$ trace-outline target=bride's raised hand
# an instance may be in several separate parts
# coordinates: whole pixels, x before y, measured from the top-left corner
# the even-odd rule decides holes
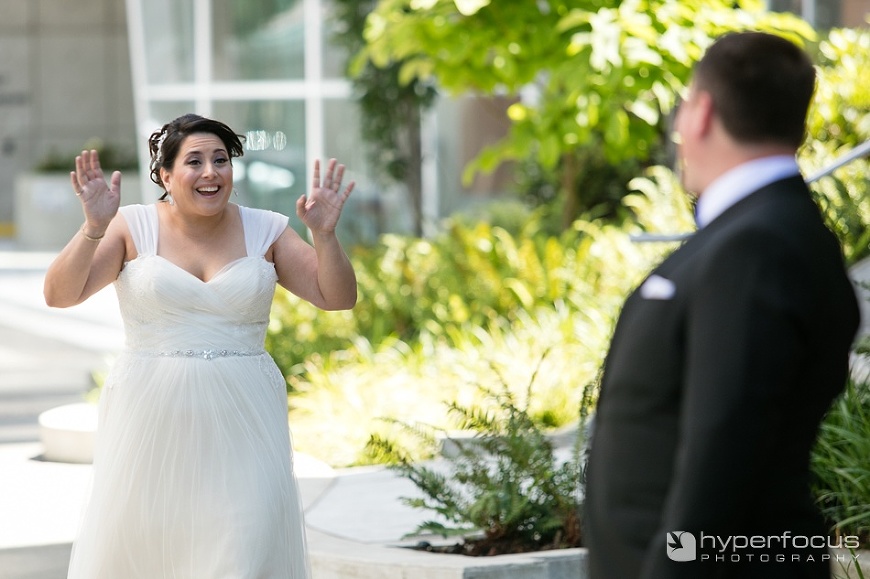
[[[85,227],[89,235],[96,236],[102,235],[117,212],[120,204],[120,194],[121,174],[118,170],[112,174],[110,183],[105,178],[99,160],[98,152],[95,150],[85,151],[75,158],[75,171],[70,173],[72,187],[81,201],[86,221]]]
[[[314,233],[334,233],[344,205],[354,187],[355,183],[351,181],[342,192],[341,187],[345,166],[337,163],[335,159],[329,159],[322,182],[320,172],[320,161],[316,160],[314,165],[312,189],[308,196],[301,196],[297,201],[296,208],[297,214],[304,224]]]

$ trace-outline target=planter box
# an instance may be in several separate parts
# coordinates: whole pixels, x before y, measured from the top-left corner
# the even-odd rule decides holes
[[[479,438],[479,432],[472,430],[455,430],[442,434],[440,433],[435,436],[440,442],[440,455],[447,458],[452,458],[460,455],[459,444],[472,448],[476,446]],[[578,431],[579,426],[576,422],[557,429],[547,434],[548,438],[556,449],[572,449],[579,434]]]
[[[485,557],[474,557],[423,552],[397,546],[370,544],[352,541],[310,529],[308,533],[313,579],[589,579],[586,549],[567,549],[534,553]]]
[[[19,249],[26,250],[55,251],[62,249],[75,233],[84,220],[81,204],[71,187],[69,174],[53,173],[26,173],[17,177],[15,191],[15,222],[16,238]],[[139,174],[135,172],[124,172],[122,180],[122,204],[142,203],[142,196]]]
[[[44,448],[43,459],[47,461],[73,463],[91,463],[93,459],[93,454],[98,418],[96,405],[85,403],[79,403],[57,407],[44,412],[38,417],[40,437]]]

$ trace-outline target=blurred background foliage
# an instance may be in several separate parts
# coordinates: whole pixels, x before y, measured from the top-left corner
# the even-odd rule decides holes
[[[359,108],[362,135],[367,144],[368,160],[373,173],[401,184],[408,192],[414,233],[421,236],[423,228],[422,189],[422,150],[421,127],[422,113],[435,102],[437,92],[433,83],[423,79],[399,80],[404,63],[400,60],[395,60],[383,66],[375,66],[372,62],[358,61],[348,72],[352,82],[355,99]],[[346,49],[353,56],[365,49],[366,41],[364,33],[368,17],[378,4],[378,0],[332,0],[333,33],[330,40]]]
[[[611,216],[618,213],[627,182],[645,166],[666,163],[670,151],[668,119],[677,98],[688,82],[692,66],[715,37],[732,30],[751,28],[778,33],[802,44],[817,38],[813,28],[794,15],[766,11],[761,0],[626,0],[618,3],[599,0],[549,0],[534,2],[502,2],[443,0],[381,0],[367,19],[365,48],[357,55],[352,71],[373,63],[377,68],[400,64],[399,79],[403,83],[433,82],[447,94],[509,95],[516,101],[507,111],[511,128],[505,139],[483,151],[464,171],[469,182],[477,171],[490,172],[506,161],[533,162],[538,165],[540,184],[548,184],[558,192],[562,228],[570,228],[574,220],[588,214]]]
[[[362,38],[350,69],[357,72],[356,90],[369,100],[373,128],[391,119],[390,94],[425,108],[434,89],[451,94],[514,95],[507,112],[512,127],[504,140],[485,150],[466,168],[466,178],[510,160],[515,166],[516,195],[443,221],[439,233],[428,238],[386,235],[374,246],[352,248],[351,257],[359,279],[359,303],[351,312],[321,312],[279,288],[266,343],[287,379],[295,447],[339,467],[383,460],[365,448],[370,439],[395,437],[390,419],[449,431],[461,427],[448,408],[482,406],[481,392],[506,387],[537,427],[547,430],[577,424],[596,402],[582,391],[598,376],[617,314],[627,294],[677,244],[633,242],[631,234],[693,232],[692,202],[671,170],[670,118],[675,101],[688,82],[692,65],[717,35],[750,27],[780,33],[808,47],[818,62],[819,83],[799,161],[808,176],[870,137],[870,30],[835,29],[819,34],[793,15],[765,12],[760,2],[555,0],[496,4],[487,0],[383,0],[365,3],[366,18],[347,1],[346,11]],[[827,417],[814,456],[814,493],[835,533],[867,536],[866,499],[866,384],[849,386]],[[827,223],[841,241],[847,265],[870,255],[870,200],[867,159],[851,163],[813,184],[812,190]],[[379,140],[388,170],[413,161],[400,149],[406,137]],[[412,461],[432,453],[409,437],[399,441]],[[535,368],[536,396],[528,397],[527,385]],[[413,96],[383,86],[416,86]],[[495,381],[492,367],[502,369]]]
[[[834,29],[818,44],[816,60],[818,64],[819,78],[816,96],[808,121],[809,138],[798,156],[806,175],[819,170],[837,157],[870,139],[870,29]],[[870,162],[866,156],[837,170],[832,176],[823,178],[813,186],[813,191],[830,227],[841,241],[847,262],[851,265],[870,254],[870,178]]]
[[[482,154],[468,171],[482,170],[499,159],[517,158],[517,185],[527,187],[516,196],[445,220],[438,234],[428,238],[386,235],[374,246],[353,248],[351,257],[359,279],[360,302],[351,312],[321,312],[279,288],[266,343],[287,378],[296,446],[339,466],[368,462],[363,449],[370,435],[379,429],[379,417],[400,417],[450,428],[444,401],[467,399],[468,382],[486,382],[488,363],[504,363],[519,384],[542,350],[548,349],[545,392],[530,413],[546,427],[561,426],[576,418],[580,389],[600,368],[617,312],[629,290],[676,245],[632,243],[630,234],[688,232],[694,229],[690,203],[670,169],[654,161],[667,159],[667,113],[687,80],[691,65],[716,34],[732,28],[767,27],[808,42],[819,64],[819,87],[800,161],[808,175],[869,136],[870,128],[869,31],[834,29],[817,41],[815,32],[794,16],[761,12],[757,3],[701,2],[624,2],[615,8],[578,0],[512,4],[489,10],[485,1],[468,4],[444,0],[382,0],[370,14],[356,66],[385,65],[401,57],[404,82],[420,77],[449,91],[517,92],[517,106],[510,113],[516,124],[505,142]],[[868,254],[870,222],[866,159],[843,168],[814,185],[814,192],[851,265]],[[564,200],[557,186],[567,158],[596,190],[610,187],[614,204],[604,211],[594,201],[564,227]],[[628,119],[625,130],[608,129],[613,116]],[[546,156],[544,141],[556,135],[556,155]],[[535,98],[522,97],[531,85]],[[556,194],[536,195],[549,187]]]
[[[475,390],[467,384],[485,385],[491,378],[490,363],[499,364],[520,397],[531,370],[544,351],[550,352],[538,373],[538,395],[529,413],[541,424],[551,428],[569,424],[579,416],[582,385],[592,381],[601,365],[615,318],[624,298],[649,268],[674,248],[671,244],[634,244],[626,232],[668,232],[670,227],[689,228],[692,222],[689,200],[679,192],[669,172],[658,168],[632,182],[639,190],[629,194],[625,202],[639,215],[633,226],[618,226],[601,221],[577,221],[574,227],[556,236],[540,233],[537,214],[530,215],[515,232],[485,221],[472,221],[459,215],[445,223],[443,233],[431,239],[386,236],[377,247],[356,249],[351,257],[357,272],[360,300],[352,312],[324,312],[280,289],[276,299],[266,344],[288,378],[294,439],[297,448],[341,465],[369,462],[363,450],[370,435],[382,429],[381,417],[396,417],[451,428],[444,402],[449,400],[472,404]]]

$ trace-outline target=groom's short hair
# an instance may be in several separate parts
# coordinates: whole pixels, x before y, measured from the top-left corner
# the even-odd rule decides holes
[[[786,144],[797,149],[804,141],[807,111],[815,88],[815,69],[807,53],[791,41],[772,34],[757,32],[730,33],[717,40],[706,52],[695,68],[694,79],[696,89],[708,92],[712,97],[716,114],[729,134],[738,142]]]

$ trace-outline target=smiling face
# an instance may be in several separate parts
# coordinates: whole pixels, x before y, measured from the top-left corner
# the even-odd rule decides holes
[[[175,204],[180,209],[205,214],[212,214],[225,208],[233,188],[233,170],[230,156],[223,141],[216,135],[209,133],[195,133],[186,137],[182,142],[171,170],[161,169],[161,177],[165,190],[171,194]]]

